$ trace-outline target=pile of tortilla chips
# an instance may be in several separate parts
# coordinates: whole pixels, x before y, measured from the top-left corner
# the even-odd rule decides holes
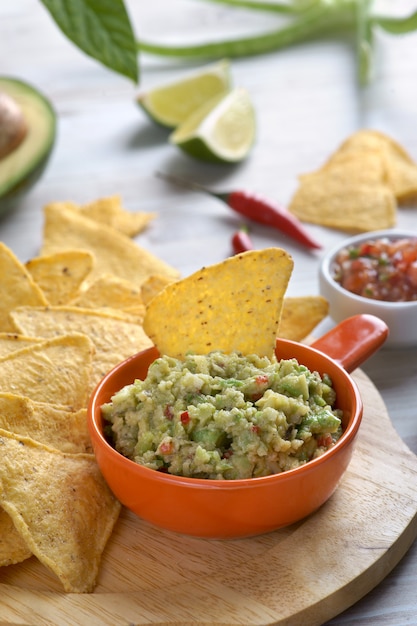
[[[96,584],[101,556],[119,514],[120,505],[110,492],[99,471],[92,450],[86,422],[86,407],[91,390],[105,373],[119,361],[151,344],[141,325],[145,310],[140,287],[148,279],[171,280],[178,277],[178,272],[135,244],[131,238],[143,229],[155,215],[128,212],[122,206],[118,195],[82,206],[71,203],[54,203],[45,208],[45,229],[41,254],[23,265],[4,244],[0,243],[0,439],[2,453],[0,463],[0,566],[16,564],[34,555],[58,577],[66,592],[91,592]]]
[[[417,198],[417,165],[409,155],[397,142],[380,132],[371,130],[361,130],[350,136],[318,171],[299,176],[299,186],[290,203],[289,210],[301,220],[353,233],[393,227],[396,223],[398,205],[414,202]]]
[[[122,360],[155,343],[161,351],[181,353],[184,347],[201,352],[218,349],[270,354],[278,331],[281,336],[302,341],[327,314],[327,302],[321,297],[283,298],[292,269],[292,259],[282,250],[275,248],[238,255],[179,281],[179,272],[137,245],[131,238],[149,223],[150,216],[126,212],[116,195],[82,207],[69,203],[54,203],[45,207],[43,240],[40,255],[22,264],[10,249],[0,243],[0,443],[0,565],[11,565],[35,556],[59,578],[66,592],[91,592],[96,584],[102,554],[121,509],[102,478],[92,452],[86,421],[86,408],[91,391],[107,371]]]

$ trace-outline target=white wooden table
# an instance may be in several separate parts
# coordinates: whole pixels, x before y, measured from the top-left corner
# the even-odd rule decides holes
[[[396,138],[417,160],[417,34],[401,37],[378,36],[378,58],[373,85],[360,89],[356,82],[355,56],[349,42],[331,39],[299,46],[285,51],[232,62],[233,82],[249,90],[257,112],[258,128],[257,142],[247,162],[235,167],[214,166],[191,160],[167,143],[167,132],[152,125],[133,101],[139,87],[107,70],[82,54],[60,33],[39,1],[21,0],[0,3],[0,75],[10,75],[29,81],[50,96],[59,118],[57,143],[48,170],[37,186],[0,221],[0,238],[24,261],[37,254],[42,236],[42,206],[53,200],[70,200],[83,203],[105,195],[121,194],[127,208],[158,212],[158,218],[138,239],[139,243],[187,274],[207,264],[219,261],[230,254],[230,237],[242,221],[218,200],[199,193],[174,188],[155,177],[157,169],[181,174],[220,191],[245,187],[286,204],[297,186],[297,175],[318,168],[346,136],[360,128],[376,128]],[[259,31],[270,25],[270,17],[193,0],[132,0],[127,4],[138,34],[160,41],[197,41],[203,37]],[[417,348],[405,350],[383,350],[362,366],[385,400],[394,426],[413,452],[417,454]],[[384,625],[417,624],[417,545],[413,545],[401,562],[377,588],[329,624]],[[295,267],[288,295],[305,295],[318,293],[317,267],[320,255],[307,252],[283,237],[255,224],[251,231],[255,246],[284,245],[294,257]],[[199,63],[185,63],[143,55],[141,61],[141,90],[175,78]],[[311,226],[312,233],[321,239],[326,250],[345,235]],[[417,231],[417,209],[400,211],[397,225]],[[400,1],[397,8],[405,14],[415,8],[415,2]],[[320,334],[332,324],[327,319],[315,332]]]

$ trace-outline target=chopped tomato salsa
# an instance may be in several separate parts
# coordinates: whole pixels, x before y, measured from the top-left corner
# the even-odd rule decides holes
[[[404,238],[393,240],[386,238],[381,238],[368,241],[342,249],[335,260],[333,268],[333,278],[344,288],[353,293],[367,298],[392,302],[404,302],[417,300],[417,238]]]

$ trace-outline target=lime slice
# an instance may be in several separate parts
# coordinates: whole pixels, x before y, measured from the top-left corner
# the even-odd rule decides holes
[[[233,163],[243,160],[249,152],[254,142],[256,128],[254,108],[247,91],[241,88],[236,88],[225,95],[221,95],[204,104],[170,135],[170,142],[180,148],[191,156],[205,161],[227,163]]]
[[[175,128],[182,123],[197,109],[203,104],[217,95],[226,93],[231,87],[230,64],[228,60],[222,60],[216,63],[193,72],[181,80],[163,85],[138,96],[136,101],[152,120],[166,127]]]

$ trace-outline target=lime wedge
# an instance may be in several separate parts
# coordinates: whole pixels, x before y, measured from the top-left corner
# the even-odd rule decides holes
[[[226,93],[230,88],[231,84],[230,67],[229,61],[225,59],[191,73],[181,80],[163,85],[147,92],[138,95],[136,101],[152,120],[169,128],[175,128],[189,117],[200,106],[217,95]]]
[[[204,104],[180,125],[170,136],[170,142],[177,146],[190,155],[201,160],[220,163],[233,163],[243,160],[249,152],[254,142],[256,128],[254,108],[247,91],[241,88],[235,88],[226,94],[221,95]]]

